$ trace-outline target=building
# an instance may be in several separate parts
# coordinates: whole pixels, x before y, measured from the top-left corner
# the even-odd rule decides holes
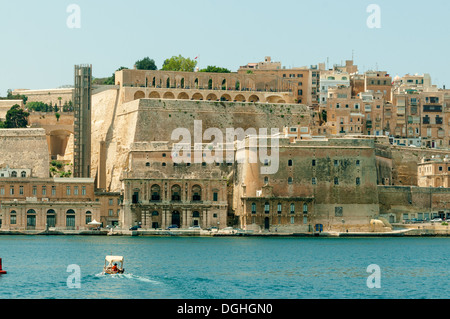
[[[121,180],[123,184],[123,211],[121,225],[139,225],[145,229],[165,229],[172,225],[185,229],[194,226],[199,226],[204,229],[211,227],[227,227],[228,211],[227,177],[231,168],[227,163],[219,162],[207,163],[201,151],[200,154],[201,162],[197,162],[194,158],[196,151],[192,148],[186,162],[180,163],[176,161],[170,144],[161,142],[157,143],[134,143],[130,155],[130,163],[127,171],[122,174]]]
[[[439,156],[431,156],[433,157],[423,158],[418,165],[418,187],[439,187],[450,188],[450,158],[447,156],[443,157]]]
[[[94,200],[94,179],[56,178],[51,178],[13,177],[11,178],[0,178],[1,230],[38,230],[42,231],[51,228],[55,230],[86,230],[90,227],[88,223],[94,220],[100,220],[100,204]]]

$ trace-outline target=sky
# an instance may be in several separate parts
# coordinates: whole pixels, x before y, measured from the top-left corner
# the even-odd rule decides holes
[[[0,96],[5,96],[8,89],[48,89],[73,84],[74,64],[92,64],[94,77],[109,77],[120,66],[132,68],[135,62],[145,57],[153,58],[160,69],[166,58],[179,54],[193,59],[198,56],[198,68],[214,65],[227,68],[233,71],[248,63],[263,61],[266,55],[288,68],[314,65],[319,63],[340,64],[353,57],[361,72],[376,68],[394,75],[430,73],[433,84],[450,87],[450,64],[448,56],[450,49],[450,2],[445,0],[397,0],[393,1],[369,0],[317,0],[313,1],[291,0],[166,0],[162,1],[146,0],[40,0],[0,0],[3,15],[0,21]],[[369,28],[367,20],[379,22],[379,28]],[[68,9],[73,3],[79,7],[79,15]],[[375,16],[376,12],[367,8],[374,3],[379,9],[379,15]],[[79,23],[75,29],[69,22]]]

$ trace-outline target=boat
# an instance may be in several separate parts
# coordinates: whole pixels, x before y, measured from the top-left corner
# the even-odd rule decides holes
[[[124,259],[123,256],[106,256],[105,259],[105,264],[103,272],[106,274],[123,274],[124,272],[123,263]],[[113,268],[116,264],[117,270],[113,270],[115,269]]]

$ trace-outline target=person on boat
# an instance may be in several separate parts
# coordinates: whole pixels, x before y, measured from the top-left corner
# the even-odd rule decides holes
[[[112,271],[117,272],[118,270],[117,263],[115,263],[112,268]]]

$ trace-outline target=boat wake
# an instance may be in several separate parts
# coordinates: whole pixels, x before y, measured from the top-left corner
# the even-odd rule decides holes
[[[143,277],[131,274],[107,274],[103,272],[100,273],[95,275],[95,277],[100,277],[109,278],[117,280],[125,279],[138,280],[138,281],[150,283],[155,284],[160,284],[160,282]]]

